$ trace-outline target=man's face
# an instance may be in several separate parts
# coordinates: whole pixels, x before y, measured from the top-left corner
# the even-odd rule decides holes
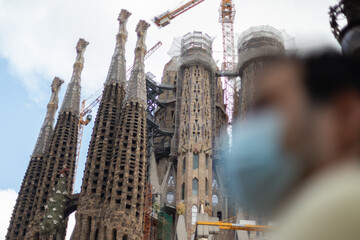
[[[301,64],[290,61],[284,61],[269,66],[261,76],[258,82],[255,107],[255,111],[266,109],[274,110],[279,114],[284,121],[284,133],[283,146],[285,151],[300,157],[303,159],[309,159],[309,155],[312,151],[312,145],[308,139],[312,139],[311,135],[313,134],[312,117],[310,111],[309,102],[301,81],[303,74]]]

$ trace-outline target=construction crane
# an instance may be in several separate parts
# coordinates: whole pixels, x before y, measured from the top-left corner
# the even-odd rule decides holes
[[[240,230],[249,231],[266,232],[271,230],[272,228],[271,226],[265,225],[252,225],[236,223],[217,222],[211,222],[199,221],[195,223],[198,225],[217,226],[221,229],[230,230]]]
[[[235,7],[231,0],[221,0],[221,3],[219,11],[220,15],[219,17],[219,21],[222,25],[223,50],[223,58],[222,71],[226,72],[230,72],[234,71],[236,62],[235,57],[234,34],[233,26],[235,17]],[[224,79],[224,99],[226,106],[226,110],[230,124],[232,121],[233,109],[234,105],[234,101],[235,83],[234,78],[226,77]]]
[[[234,32],[233,27],[235,16],[235,7],[232,0],[221,0],[219,12],[220,14],[219,21],[222,25],[223,51],[223,56],[222,71],[226,73],[231,73],[235,68],[236,61],[235,59]],[[167,11],[153,18],[153,20],[156,25],[161,28],[167,26],[171,20],[183,13],[196,6],[206,0],[192,0],[171,11]],[[235,83],[234,78],[228,77],[224,77],[223,85],[224,89],[224,101],[226,105],[226,111],[229,118],[229,122],[232,122],[233,109],[234,105],[234,101]]]
[[[144,58],[144,62],[146,60],[156,51],[162,46],[162,42],[160,41],[158,41],[152,48],[148,50]],[[129,67],[126,72],[127,76],[128,79],[131,72],[132,68],[133,70],[133,65]]]
[[[74,189],[75,179],[77,172],[78,163],[80,155],[80,151],[82,142],[84,127],[90,123],[92,119],[92,115],[90,114],[92,111],[93,107],[94,107],[100,102],[102,95],[102,94],[96,98],[89,106],[85,107],[86,100],[83,100],[82,102],[80,111],[79,116],[78,137],[76,153],[75,170],[73,185],[73,189]],[[87,117],[84,119],[85,115]]]
[[[201,3],[206,0],[192,0],[188,2],[173,10],[169,10],[155,17],[154,17],[153,21],[159,28],[164,27],[171,23],[170,22],[171,20],[185,12]]]
[[[212,221],[217,218],[210,217],[205,213],[198,217],[200,218],[196,223],[196,230],[195,235],[197,236],[200,232],[200,234],[212,231],[213,233],[217,234],[219,233],[219,229],[230,230],[252,231],[261,232],[267,232],[272,230],[273,229],[273,225],[257,225],[256,226],[255,221],[250,221],[248,220],[242,221],[239,215],[220,221]],[[207,231],[205,230],[207,225],[208,227]]]
[[[82,142],[84,127],[90,123],[92,119],[92,115],[89,114],[91,113],[93,108],[101,101],[102,95],[102,91],[99,96],[97,96],[95,100],[93,100],[86,108],[86,102],[87,100],[92,98],[98,94],[100,94],[98,93],[104,89],[102,88],[93,93],[90,97],[82,101],[79,117],[78,137],[76,155],[75,167],[75,171],[73,185],[73,190],[74,188],[75,180],[77,172],[77,168],[80,156],[80,151]],[[158,41],[152,48],[148,50],[144,58],[144,60],[148,59],[152,54],[162,46],[162,42]],[[133,65],[127,69],[127,73],[131,72]],[[84,119],[85,115],[87,117]]]

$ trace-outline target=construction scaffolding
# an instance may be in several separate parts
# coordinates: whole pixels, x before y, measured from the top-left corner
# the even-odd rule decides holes
[[[144,240],[150,240],[151,221],[152,205],[152,186],[149,182],[146,186],[145,206],[144,217]]]
[[[180,51],[174,48],[175,52],[179,52],[180,54],[179,62],[180,66],[185,63],[188,64],[195,64],[193,63],[200,64],[205,66],[212,71],[216,71],[216,65],[212,57],[212,44],[214,39],[207,34],[198,31],[194,31],[186,34],[181,38]],[[175,45],[176,48],[180,45]]]
[[[222,0],[219,11],[220,15],[219,20],[222,26],[223,50],[223,61],[221,70],[225,72],[234,72],[236,66],[236,62],[234,40],[234,31],[233,26],[235,18],[235,6],[232,2],[232,0]],[[233,100],[235,82],[235,78],[231,77],[223,77],[224,96],[224,100],[226,105],[226,112],[228,116],[228,120],[230,123],[232,122],[233,108],[234,105]]]
[[[272,27],[267,25],[259,26],[252,27],[242,33],[238,38],[238,69],[240,73],[242,69],[247,62],[253,59],[259,58],[263,58],[269,56],[274,56],[283,55],[295,52],[295,42],[294,38],[287,34],[285,30],[281,31]]]
[[[285,30],[279,30],[267,25],[259,26],[252,27],[242,33],[243,34],[238,35],[238,45],[237,43],[238,58],[237,71],[241,74],[242,71],[246,64],[252,60],[269,56],[287,55],[292,54],[296,52],[296,47],[294,38],[288,34],[287,34]],[[241,83],[239,78],[235,83],[235,88],[236,94],[233,96],[238,95]],[[234,96],[234,103],[235,109],[237,104]]]
[[[160,212],[158,215],[157,237],[157,240],[171,240],[172,236],[172,217],[166,213],[164,212]]]

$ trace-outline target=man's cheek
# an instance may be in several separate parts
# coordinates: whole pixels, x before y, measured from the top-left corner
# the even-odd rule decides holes
[[[337,147],[334,140],[332,139],[336,139],[333,122],[330,117],[325,114],[321,115],[323,116],[318,116],[314,123],[312,138],[313,138],[313,146],[315,146],[311,149],[316,153],[318,161],[325,161],[329,159],[330,159],[334,152],[336,152]]]
[[[300,149],[299,146],[302,142],[301,135],[304,130],[303,129],[300,118],[294,115],[289,115],[285,117],[284,125],[285,123],[284,130],[285,128],[283,141],[284,145],[284,149],[286,152],[293,153],[298,153]]]

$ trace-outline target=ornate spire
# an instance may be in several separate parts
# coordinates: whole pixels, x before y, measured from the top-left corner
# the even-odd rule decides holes
[[[51,87],[52,93],[50,100],[47,106],[47,111],[46,116],[40,131],[32,156],[41,155],[39,154],[44,154],[53,131],[54,122],[55,118],[55,114],[58,108],[58,94],[60,90],[61,86],[64,82],[64,81],[57,77],[56,76],[53,80]]]
[[[89,43],[83,39],[79,39],[79,40],[76,47],[77,54],[75,62],[73,66],[73,72],[71,80],[67,88],[64,100],[61,108],[60,113],[67,112],[72,112],[76,114],[80,113],[79,112],[80,106],[81,83],[81,73],[83,69],[84,60],[83,56],[86,48]]]
[[[116,37],[116,45],[114,53],[111,62],[107,78],[105,84],[109,84],[118,83],[122,84],[124,87],[126,84],[126,68],[125,49],[125,45],[127,40],[128,34],[127,29],[126,31],[126,26],[128,19],[132,14],[123,8],[120,13],[118,18],[119,24],[119,31]]]
[[[146,94],[146,89],[145,70],[144,59],[146,52],[146,46],[145,42],[147,30],[149,28],[150,24],[141,19],[137,26],[136,30],[138,39],[136,44],[135,53],[134,65],[128,85],[127,90],[125,103],[131,101],[137,101],[145,106],[147,97]]]

